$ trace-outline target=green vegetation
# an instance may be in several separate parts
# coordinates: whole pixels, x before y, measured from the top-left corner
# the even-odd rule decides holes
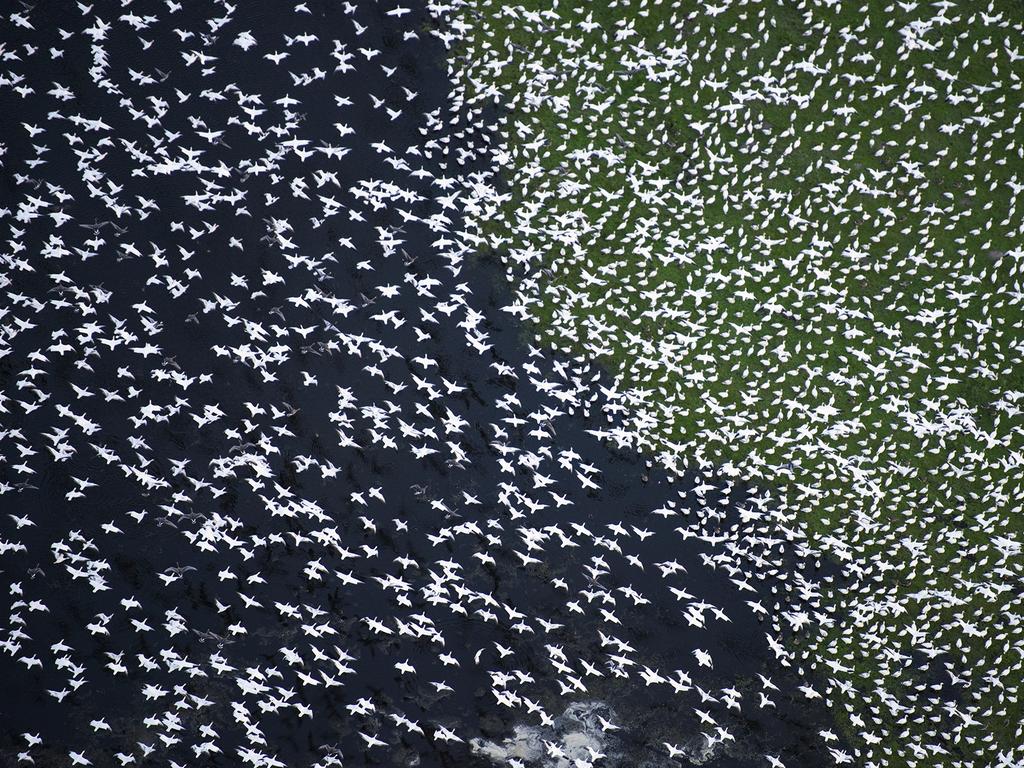
[[[641,445],[670,463],[698,461],[774,489],[773,519],[856,575],[850,587],[830,589],[814,628],[790,636],[790,644],[827,679],[827,695],[863,765],[997,764],[1001,755],[1022,759],[1022,560],[1024,342],[1022,225],[1024,8],[1022,4],[830,2],[545,2],[473,0],[462,8],[459,73],[470,99],[482,104],[501,96],[503,195],[481,193],[470,226],[482,243],[508,255],[519,309],[549,345],[605,362],[632,409]]]

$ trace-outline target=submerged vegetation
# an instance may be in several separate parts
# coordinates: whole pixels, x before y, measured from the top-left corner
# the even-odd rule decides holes
[[[671,465],[695,463],[771,489],[771,501],[749,512],[796,542],[797,549],[840,564],[843,577],[824,585],[815,609],[784,611],[778,626],[796,666],[816,675],[859,763],[867,765],[993,765],[1022,758],[1024,710],[1017,699],[1022,666],[1021,466],[1024,461],[1024,330],[1021,287],[1024,162],[1021,122],[1024,7],[1019,3],[807,2],[506,2],[470,0],[455,12],[455,74],[472,104],[500,104],[499,184],[476,187],[469,224],[480,245],[504,254],[515,284],[514,310],[553,348],[602,360],[614,374],[638,444]]]

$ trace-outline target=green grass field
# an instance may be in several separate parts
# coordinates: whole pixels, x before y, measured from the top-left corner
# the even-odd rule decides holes
[[[816,667],[860,765],[997,765],[1001,755],[1022,759],[1022,562],[1024,315],[1021,310],[1022,241],[1024,4],[793,2],[528,2],[513,6],[491,0],[471,0],[460,12],[463,41],[456,70],[471,100],[503,104],[500,162],[507,194],[483,200],[468,224],[486,246],[506,254],[520,311],[548,345],[601,360],[630,402],[643,447],[670,463],[709,463],[774,491],[775,521],[859,575],[853,587],[828,591],[826,620],[789,642]]]

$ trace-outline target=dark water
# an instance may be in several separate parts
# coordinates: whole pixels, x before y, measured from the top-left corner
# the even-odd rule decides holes
[[[281,4],[194,3],[172,13],[166,3],[96,4],[87,14],[65,4],[39,5],[4,32],[9,73],[2,97],[5,228],[2,464],[1,578],[12,587],[0,663],[0,747],[8,764],[26,747],[24,731],[44,739],[29,751],[37,765],[67,765],[74,750],[98,765],[116,765],[115,753],[152,765],[331,765],[469,766],[493,764],[470,740],[502,744],[518,726],[551,741],[582,731],[607,754],[597,765],[673,765],[661,743],[702,744],[699,707],[735,737],[700,758],[708,765],[762,765],[768,752],[793,765],[821,765],[816,731],[828,725],[824,712],[804,704],[795,679],[776,666],[762,626],[726,574],[712,565],[718,544],[678,533],[698,511],[681,496],[698,478],[668,479],[634,455],[613,451],[585,431],[607,425],[597,370],[530,349],[502,306],[508,303],[498,267],[458,243],[459,204],[445,209],[446,177],[466,176],[488,136],[484,125],[453,127],[443,48],[428,32],[425,9],[390,17],[387,5],[307,2],[308,14]],[[644,665],[668,677],[680,670],[716,700],[641,679]],[[545,712],[499,703],[492,691],[494,673],[521,674],[502,686]],[[688,624],[682,610],[700,600],[726,613],[726,622],[704,607],[705,628]],[[757,672],[774,678],[773,709],[759,708]],[[620,731],[593,733],[594,711],[620,725]],[[744,694],[739,712],[719,700],[728,685]],[[247,53],[233,41],[245,30],[257,41]],[[709,651],[715,668],[699,667],[694,650]],[[48,93],[57,82],[75,95],[66,101]],[[563,765],[527,751],[526,764]],[[174,567],[190,568],[168,584],[160,577]],[[573,672],[559,672],[551,660],[562,653]],[[327,215],[319,195],[334,197],[337,212]],[[438,739],[439,727],[451,729],[463,742]],[[95,484],[75,499],[76,477]],[[586,685],[563,694],[571,673]],[[420,733],[395,721],[398,713],[419,725]],[[335,72],[338,51],[353,70]],[[388,743],[368,748],[360,732]],[[384,192],[358,195],[369,180]],[[658,562],[685,567],[663,576]],[[340,158],[315,148],[346,147]],[[280,65],[263,56],[287,51]],[[74,217],[58,227],[54,211]],[[79,225],[110,220],[94,232]],[[581,658],[603,672],[587,675]]]

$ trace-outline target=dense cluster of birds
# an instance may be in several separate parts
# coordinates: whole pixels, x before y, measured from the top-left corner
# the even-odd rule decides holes
[[[7,604],[0,623],[0,763],[30,766],[360,765],[665,766],[724,760],[730,765],[814,766],[853,759],[844,738],[829,722],[816,675],[781,644],[782,623],[806,623],[832,576],[817,574],[759,512],[766,491],[708,470],[671,475],[598,439],[631,428],[624,402],[586,359],[525,347],[495,276],[473,261],[478,241],[465,222],[491,182],[491,116],[445,78],[443,55],[461,36],[461,24],[393,0],[358,4],[334,0],[253,8],[225,1],[97,1],[8,7],[0,32],[0,160],[7,191],[0,258],[0,565]],[[738,528],[757,532],[761,554],[750,554],[734,536]]]
[[[778,616],[792,660],[820,675],[822,694],[842,721],[856,760],[865,765],[1019,765],[1024,758],[1021,514],[1024,473],[1022,243],[1024,36],[1020,3],[723,0],[715,3],[625,0],[531,4],[460,0],[435,11],[451,23],[452,75],[472,105],[489,111],[499,128],[490,177],[468,186],[467,237],[504,257],[515,292],[512,310],[555,348],[601,360],[617,373],[614,390],[625,421],[602,435],[648,451],[670,466],[713,466],[766,488],[727,536],[751,573],[760,573],[776,536],[840,571],[811,612],[795,607]]]

